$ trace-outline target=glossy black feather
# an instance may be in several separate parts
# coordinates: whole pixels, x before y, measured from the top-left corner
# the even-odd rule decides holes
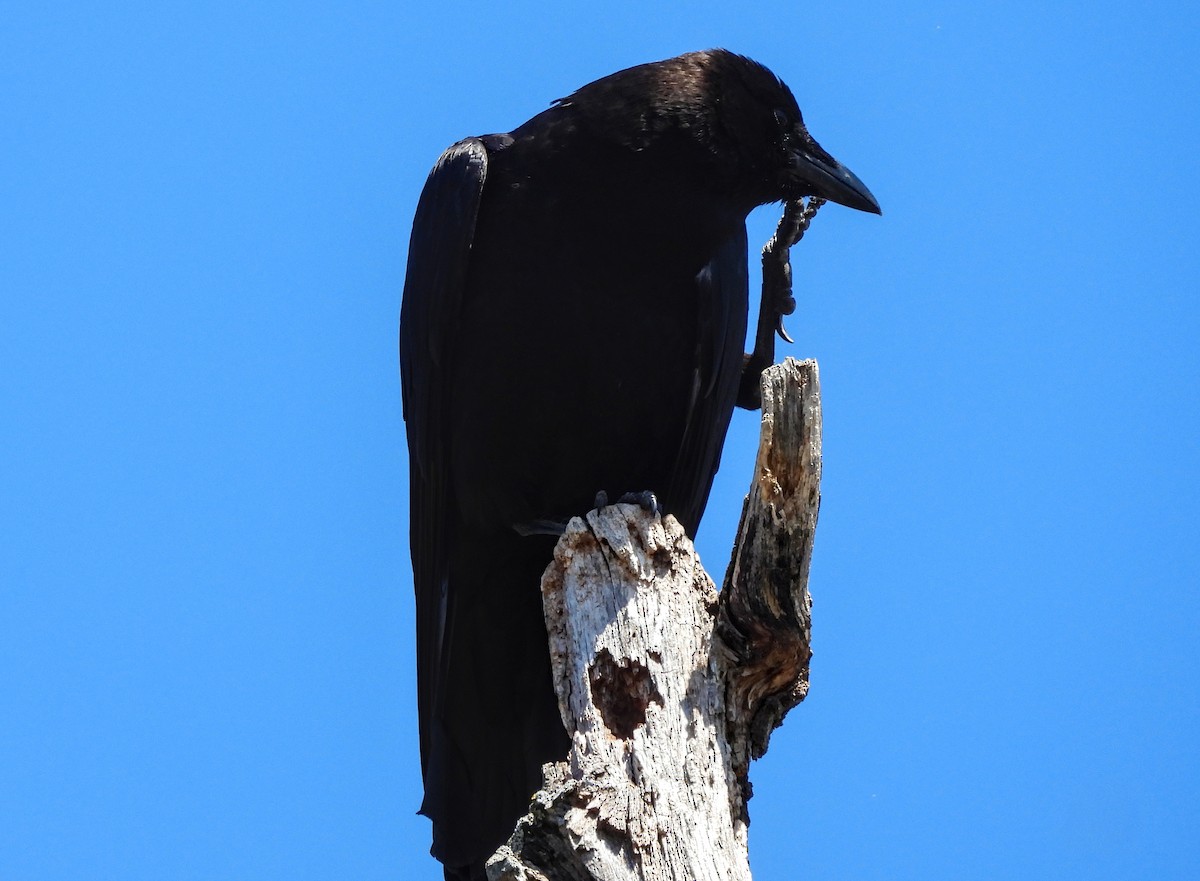
[[[470,251],[487,168],[487,152],[479,139],[467,139],[447,149],[432,171],[419,200],[411,238],[401,314],[400,357],[404,416],[408,430],[410,477],[410,543],[416,589],[418,699],[423,774],[427,772],[434,698],[440,691],[437,669],[444,627],[448,558],[446,542],[451,527],[447,521],[447,464],[445,455],[446,347],[452,344],[454,325],[461,308]]]

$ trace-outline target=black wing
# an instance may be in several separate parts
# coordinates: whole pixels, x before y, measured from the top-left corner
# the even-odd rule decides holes
[[[443,153],[429,176],[418,202],[411,236],[400,321],[400,361],[403,408],[409,447],[410,485],[410,540],[416,601],[418,700],[423,775],[427,771],[434,705],[440,691],[438,681],[445,626],[450,504],[446,456],[445,415],[449,408],[447,367],[451,360],[453,335],[464,297],[468,264],[489,157],[482,140],[471,138],[455,144]]]
[[[672,477],[670,496],[677,507],[676,514],[693,537],[703,513],[720,460],[722,447],[738,395],[747,325],[748,294],[747,241],[746,231],[744,225],[723,244],[696,278],[698,311],[696,369],[687,425]]]

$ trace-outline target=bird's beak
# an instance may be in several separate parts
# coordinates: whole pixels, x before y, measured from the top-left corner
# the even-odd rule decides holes
[[[793,150],[788,176],[792,185],[805,189],[804,195],[814,195],[859,210],[877,214],[882,213],[878,202],[866,186],[855,174],[832,157],[809,138],[809,143]]]

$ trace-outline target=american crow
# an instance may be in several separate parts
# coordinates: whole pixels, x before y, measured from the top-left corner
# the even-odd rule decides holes
[[[877,214],[880,207],[862,182],[812,140],[791,91],[764,66],[726,50],[711,50],[633,67],[588,84],[509,133],[464,139],[443,153],[422,191],[412,232],[401,316],[400,355],[411,481],[411,548],[415,579],[423,812],[433,820],[433,851],[451,878],[482,878],[482,862],[506,839],[540,783],[540,764],[565,757],[568,747],[552,687],[538,581],[565,521],[590,509],[599,492],[649,491],[693,535],[703,512],[740,384],[748,307],[746,216],[756,205],[814,195]]]

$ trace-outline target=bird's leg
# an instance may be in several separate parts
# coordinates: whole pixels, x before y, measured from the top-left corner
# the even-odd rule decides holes
[[[790,248],[802,238],[813,218],[825,200],[814,196],[805,203],[798,201],[787,202],[775,233],[762,250],[763,285],[753,352],[745,355],[737,405],[746,409],[757,409],[761,406],[760,379],[762,373],[775,359],[775,334],[788,343],[793,343],[783,324],[783,317],[793,313],[797,304],[792,293],[792,277],[790,261]]]

